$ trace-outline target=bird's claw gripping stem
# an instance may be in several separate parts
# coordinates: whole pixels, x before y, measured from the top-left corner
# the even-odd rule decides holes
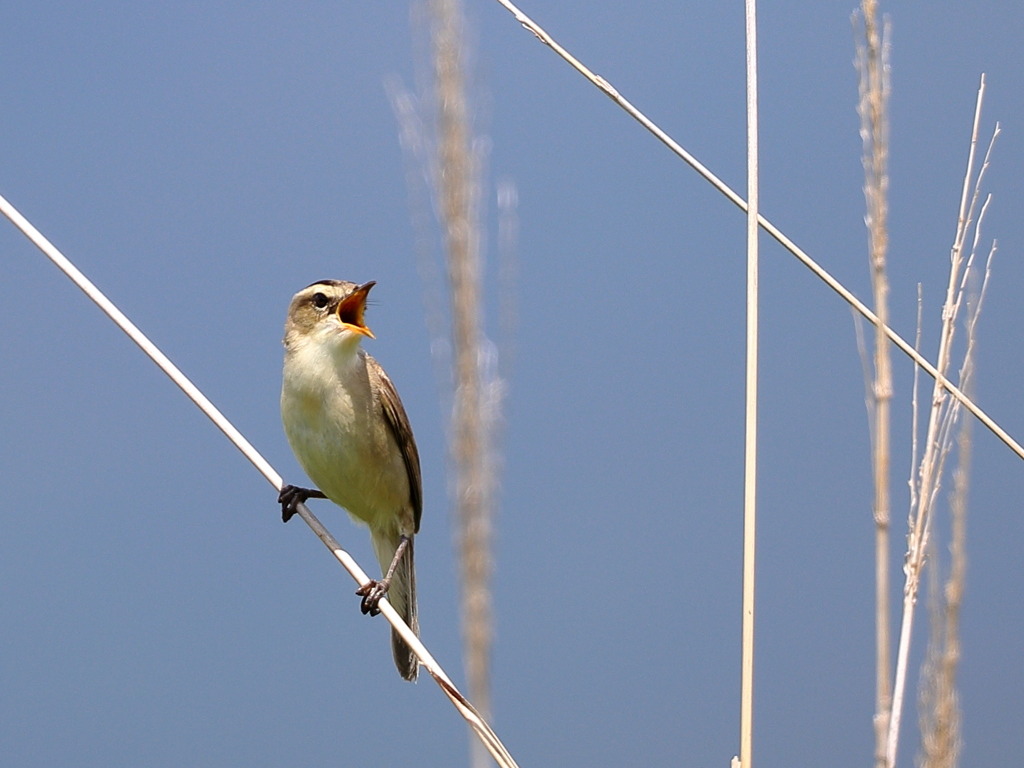
[[[278,501],[282,507],[282,519],[286,524],[297,511],[297,505],[304,502],[310,498],[327,498],[320,490],[302,488],[297,486],[289,485],[284,485],[279,494]]]
[[[387,594],[390,584],[390,579],[377,580],[371,579],[356,591],[356,594],[362,596],[360,609],[363,614],[368,614],[374,617],[380,613],[379,604],[381,599]]]

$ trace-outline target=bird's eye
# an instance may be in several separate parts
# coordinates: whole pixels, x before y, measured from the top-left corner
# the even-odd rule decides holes
[[[329,302],[327,297],[322,293],[317,292],[312,298],[312,302],[315,307],[319,309],[325,308]]]

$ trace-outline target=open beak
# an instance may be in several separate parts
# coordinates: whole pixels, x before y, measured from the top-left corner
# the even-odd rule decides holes
[[[370,281],[358,287],[338,305],[337,312],[339,319],[345,327],[352,331],[366,336],[370,338],[375,338],[370,329],[364,324],[363,319],[367,296],[371,288],[375,285],[375,281]]]

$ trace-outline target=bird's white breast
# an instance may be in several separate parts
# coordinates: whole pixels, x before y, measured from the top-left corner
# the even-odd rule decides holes
[[[393,527],[401,512],[408,507],[410,498],[407,473],[399,451],[371,389],[364,356],[357,346],[346,348],[313,341],[289,347],[285,359],[282,392],[282,417],[287,438],[303,469],[320,490],[356,518],[379,530]]]

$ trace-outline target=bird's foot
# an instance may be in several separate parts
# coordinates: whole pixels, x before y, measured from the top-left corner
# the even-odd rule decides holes
[[[367,583],[356,591],[356,594],[362,596],[360,608],[362,613],[374,616],[380,614],[379,604],[381,599],[387,594],[390,584],[390,580],[384,579],[378,581],[371,578]]]
[[[278,501],[282,507],[282,519],[286,524],[297,511],[297,505],[304,502],[310,498],[327,498],[320,490],[302,488],[297,486],[289,485],[285,485],[281,490],[279,494]]]

